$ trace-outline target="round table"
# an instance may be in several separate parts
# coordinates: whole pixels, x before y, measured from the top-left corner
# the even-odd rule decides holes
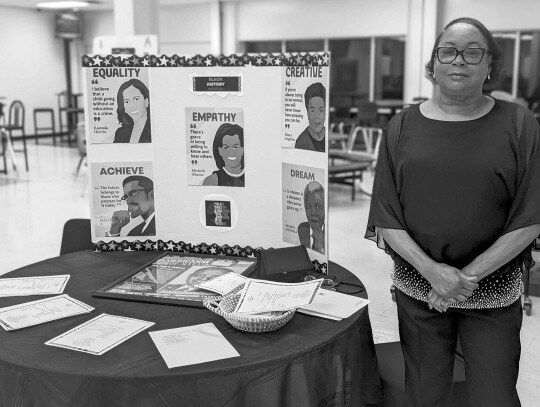
[[[92,293],[117,279],[134,271],[157,256],[159,252],[98,252],[82,251],[50,259],[24,267],[7,274],[2,278],[67,274],[72,276],[63,292],[96,308],[93,312],[14,331],[0,331],[0,406],[108,406],[250,406],[265,407],[288,406],[301,407],[350,405],[356,407],[380,402],[380,382],[367,306],[343,321],[333,321],[297,313],[287,325],[274,332],[256,334],[237,331],[221,317],[205,309],[125,301],[92,297]],[[125,316],[155,322],[149,331],[155,331],[212,322],[239,353],[239,357],[182,367],[168,369],[147,331],[141,333],[100,356],[44,345],[46,341],[93,318],[102,313]],[[359,282],[353,274],[330,261],[329,273],[344,281]],[[38,299],[43,296],[0,298],[0,308]],[[361,295],[367,298],[365,291]]]

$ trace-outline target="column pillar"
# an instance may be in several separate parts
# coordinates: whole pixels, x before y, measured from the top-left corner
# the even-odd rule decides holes
[[[429,80],[425,78],[425,65],[430,59],[433,45],[437,35],[438,23],[437,6],[438,0],[409,0],[408,30],[407,33],[405,55],[405,63],[404,100],[410,103],[415,96],[433,97],[434,87]]]
[[[228,1],[222,4],[221,13],[222,19],[221,36],[221,41],[222,47],[221,52],[226,55],[229,55],[240,51],[238,46],[237,13],[237,2]]]
[[[211,36],[210,41],[211,53],[215,55],[221,54],[223,49],[222,33],[223,27],[223,23],[222,6],[221,1],[215,1],[210,4],[210,24]]]
[[[152,34],[159,35],[159,17],[158,13],[159,7],[159,0],[114,0],[114,13],[115,35],[119,36],[140,35]]]

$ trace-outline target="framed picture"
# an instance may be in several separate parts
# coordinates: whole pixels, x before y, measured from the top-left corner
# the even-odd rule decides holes
[[[257,259],[240,257],[179,253],[164,253],[128,275],[121,278],[93,293],[93,297],[109,298],[123,300],[166,304],[195,307],[203,307],[202,302],[206,297],[216,296],[216,293],[197,288],[195,285],[229,272],[237,273],[249,277],[255,270]]]

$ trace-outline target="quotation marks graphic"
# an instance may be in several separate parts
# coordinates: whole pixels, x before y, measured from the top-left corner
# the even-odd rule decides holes
[[[94,79],[90,82],[93,84],[98,84],[98,82],[99,84],[98,79]]]
[[[290,124],[285,124],[285,128],[289,129],[290,128]]]
[[[290,86],[291,82],[288,80],[284,83],[288,86]]]
[[[196,127],[196,124],[190,124],[190,128],[193,129],[197,128]]]
[[[98,116],[94,116],[94,122],[99,122],[101,119],[102,118]]]
[[[197,165],[198,161],[196,160],[191,160],[192,165]]]

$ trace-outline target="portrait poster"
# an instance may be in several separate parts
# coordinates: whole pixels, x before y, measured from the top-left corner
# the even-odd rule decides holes
[[[297,165],[283,162],[282,181],[283,223],[282,221],[283,241],[296,245],[304,245],[308,250],[313,250],[322,254],[326,253],[327,241],[326,215],[327,199],[325,188],[325,182],[326,174],[324,169]]]
[[[224,255],[253,256],[258,248],[277,248],[298,245],[307,231],[308,239],[306,245],[311,260],[324,265],[328,260],[328,245],[326,224],[327,194],[320,192],[317,198],[325,203],[319,228],[314,214],[310,226],[303,197],[308,182],[317,182],[328,191],[328,153],[326,131],[328,116],[329,53],[253,53],[226,55],[86,55],[82,56],[85,109],[93,243],[95,250],[162,250],[172,252],[207,253]],[[149,90],[145,101],[150,132],[139,126],[140,138],[138,143],[131,143],[133,132],[121,128],[118,116],[118,91],[128,79],[139,79]],[[296,147],[296,143],[309,126],[310,121],[304,100],[308,89],[312,105],[318,108],[312,119],[312,132],[321,139],[315,141],[312,150]],[[156,186],[157,194],[133,180],[123,185],[128,175],[144,175]],[[138,93],[131,89],[119,98],[130,104],[129,92]],[[104,107],[105,97],[109,115],[94,114]],[[149,132],[152,143],[145,142]]]
[[[239,108],[186,107],[186,133],[187,149],[189,156],[187,161],[188,167],[188,185],[215,186],[244,186],[244,138],[243,129],[244,125],[243,110]]]
[[[246,276],[251,275],[255,268],[256,259],[250,258],[236,258],[228,256],[221,256],[194,254],[172,253],[165,253],[158,258],[150,262],[139,269],[97,291],[94,295],[100,297],[127,299],[138,301],[163,303],[196,306],[201,306],[204,299],[217,294],[195,286],[230,272]]]
[[[94,232],[97,237],[134,236],[156,236],[154,196],[153,185],[154,180],[153,171],[153,163],[149,161],[143,162],[96,162],[91,164],[91,173],[93,181],[91,192]]]
[[[150,111],[149,68],[143,67],[110,67],[95,67],[89,71],[89,79],[86,84],[87,112],[87,118],[89,126],[88,143],[151,143]]]
[[[283,108],[282,121],[283,132],[282,146],[286,148],[294,148],[322,152],[326,152],[327,140],[328,95],[328,68],[320,66],[296,66],[283,69],[283,99],[282,104]]]
[[[238,209],[234,199],[227,195],[223,194],[209,194],[202,199],[199,206],[199,215],[201,224],[207,229],[217,232],[227,232],[235,228],[238,222]]]

